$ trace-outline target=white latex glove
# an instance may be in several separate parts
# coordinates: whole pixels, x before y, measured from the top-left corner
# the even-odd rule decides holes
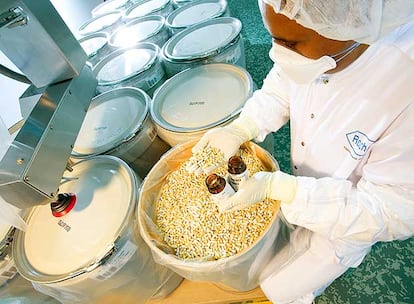
[[[267,198],[281,201],[283,203],[291,203],[296,193],[296,177],[279,171],[273,172],[262,172],[264,171],[256,173],[250,178],[240,184],[239,189],[234,195],[224,200],[217,202],[218,206],[220,212],[239,210],[250,206]]]
[[[258,129],[254,121],[248,117],[244,116],[238,118],[228,125],[223,127],[218,127],[208,131],[204,134],[196,145],[192,149],[193,154],[198,152],[207,147],[214,147],[220,149],[224,154],[225,161],[226,161],[237,152],[240,146],[244,143],[256,137],[258,133]],[[201,173],[203,170],[195,165],[186,168],[190,172]],[[212,171],[215,167],[209,167],[207,171]]]

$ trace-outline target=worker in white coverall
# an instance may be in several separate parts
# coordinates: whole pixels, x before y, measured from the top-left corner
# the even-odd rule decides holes
[[[270,55],[274,63],[263,84],[246,103],[239,118],[229,125],[209,130],[194,147],[193,153],[207,146],[220,148],[227,158],[234,154],[242,143],[251,140],[262,141],[266,135],[279,129],[290,119],[292,175],[281,172],[259,172],[242,184],[239,192],[218,204],[221,212],[243,208],[266,198],[281,200],[281,210],[287,221],[299,227],[292,233],[291,242],[309,243],[307,249],[284,265],[283,256],[275,256],[262,275],[260,286],[267,297],[274,303],[310,303],[334,280],[351,267],[358,267],[375,242],[407,239],[414,234],[414,0],[259,0],[264,23],[274,40]]]

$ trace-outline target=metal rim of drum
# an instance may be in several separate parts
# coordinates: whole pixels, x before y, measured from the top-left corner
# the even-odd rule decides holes
[[[171,13],[170,13],[166,19],[166,24],[171,30],[175,31],[184,29],[188,27],[188,26],[195,25],[209,19],[216,18],[222,16],[226,12],[227,6],[228,6],[226,1],[224,0],[200,0],[196,1],[184,2],[185,4],[176,9]],[[203,5],[207,3],[218,3],[220,6],[220,10],[206,19],[193,24],[178,26],[174,25],[174,20],[177,16],[178,15],[182,13],[182,12],[194,7],[194,6]]]
[[[122,12],[120,11],[111,11],[97,16],[90,19],[81,26],[78,31],[82,36],[102,31],[104,31],[108,28],[112,26],[121,20],[122,20]],[[104,17],[108,16],[111,15],[118,15],[118,17],[114,23],[104,26],[103,26],[98,30],[91,31],[87,31],[86,28],[92,23]]]
[[[160,48],[156,44],[148,42],[141,42],[132,46],[116,50],[107,56],[98,63],[93,70],[95,76],[97,76],[102,68],[109,62],[116,57],[120,55],[129,50],[136,49],[146,49],[151,51],[155,54],[148,62],[148,63],[139,70],[124,77],[113,81],[109,81],[99,82],[98,78],[98,86],[109,86],[118,84],[130,79],[150,69],[156,61],[160,52]]]
[[[143,128],[143,124],[149,115],[149,107],[151,100],[147,93],[146,93],[141,89],[133,87],[121,87],[119,88],[115,88],[105,92],[98,95],[93,98],[90,105],[90,109],[103,103],[109,100],[113,100],[114,98],[121,97],[124,95],[130,96],[134,95],[145,102],[145,109],[141,116],[137,119],[137,123],[135,127],[131,129],[128,136],[121,138],[117,141],[112,144],[112,148],[104,150],[89,154],[85,154],[79,153],[75,151],[76,147],[74,147],[73,154],[73,158],[88,158],[103,154],[111,154],[111,152],[116,150],[121,144],[129,141],[135,137]]]
[[[168,131],[180,133],[191,133],[195,132],[204,131],[216,126],[222,125],[238,116],[242,110],[242,106],[236,111],[234,111],[229,115],[213,123],[196,128],[190,128],[176,127],[169,124],[164,120],[159,117],[158,112],[155,108],[157,105],[157,99],[164,91],[170,89],[168,88],[174,87],[176,82],[181,82],[184,74],[184,76],[188,73],[194,73],[200,69],[204,69],[214,67],[222,67],[228,69],[238,70],[238,73],[241,73],[246,80],[251,85],[249,89],[249,97],[253,92],[253,86],[254,82],[251,76],[246,69],[236,65],[224,63],[210,63],[207,64],[184,70],[176,74],[170,78],[165,82],[155,91],[154,95],[150,104],[150,110],[151,116],[154,122],[160,127]]]
[[[82,37],[78,40],[81,45],[83,41],[84,42],[88,40],[101,37],[106,39],[106,43],[105,43],[100,47],[91,53],[86,55],[90,56],[88,57],[92,57],[94,56],[107,45],[108,45],[109,35],[105,32],[98,32],[90,34]]]
[[[183,59],[169,58],[165,55],[165,50],[164,46],[161,50],[162,60],[166,62],[168,63],[166,64],[187,64],[196,63],[200,62],[204,64],[206,62],[211,63],[210,59],[213,58],[218,55],[230,48],[239,43],[242,38],[240,34],[236,38],[229,43],[224,46],[220,48],[218,48],[204,55],[196,56],[187,59]]]
[[[107,12],[121,10],[127,7],[130,2],[130,0],[124,0],[120,1],[124,4],[118,5],[114,8],[104,10],[101,12],[100,10],[105,7],[109,5],[113,2],[119,1],[117,0],[110,0],[112,1],[107,1],[103,2],[96,6],[91,10],[91,14],[92,16],[96,16],[107,13]]]
[[[186,4],[196,1],[197,0],[170,0],[172,1],[174,6],[177,8],[178,8]]]
[[[111,256],[114,252],[113,248],[117,246],[116,243],[120,236],[124,235],[129,228],[130,223],[125,219],[115,232],[118,237],[114,238],[113,243],[114,247],[108,249],[105,255],[98,260],[96,259],[91,260],[87,265],[81,265],[77,271],[65,274],[55,275],[47,275],[39,272],[34,269],[30,269],[30,264],[22,248],[24,247],[24,233],[17,230],[15,234],[12,253],[15,264],[18,269],[21,276],[31,282],[42,284],[56,283],[68,280],[88,273],[94,270],[101,265],[103,259],[106,259]],[[82,166],[85,162],[96,161],[105,161],[110,160],[118,163],[118,168],[122,167],[126,172],[131,181],[132,189],[138,189],[138,179],[129,166],[122,160],[116,157],[108,155],[100,155],[93,158],[80,161],[73,165],[74,169],[77,166]],[[126,219],[134,215],[135,204],[138,200],[138,191],[134,191],[131,198],[125,218]],[[33,208],[27,217],[26,221],[28,222],[37,208]]]
[[[113,47],[121,47],[121,46],[114,43],[113,41],[117,34],[126,28],[127,28],[132,25],[134,25],[138,23],[142,23],[148,21],[159,21],[160,23],[156,30],[146,37],[136,42],[138,43],[143,42],[147,39],[156,35],[157,34],[164,28],[165,24],[165,19],[163,16],[159,15],[148,15],[146,16],[132,18],[124,25],[123,25],[117,29],[114,33],[112,33],[108,41],[109,41],[109,45]]]
[[[207,58],[212,57],[218,54],[237,43],[241,38],[241,34],[240,36],[242,25],[239,19],[232,17],[219,17],[217,18],[208,20],[189,27],[179,32],[170,38],[165,44],[162,49],[163,60],[165,60],[173,63],[176,62],[191,62],[197,60],[202,60]],[[234,33],[228,41],[223,41],[223,46],[217,48],[203,54],[190,56],[175,56],[171,55],[170,49],[178,42],[184,37],[193,32],[201,28],[206,27],[213,24],[218,24],[221,23],[229,23],[234,25],[235,29]]]
[[[129,15],[133,10],[141,5],[155,0],[143,0],[134,4],[127,9],[124,14],[126,19],[128,20],[129,19],[137,18],[137,16],[134,17],[130,17]],[[160,11],[167,7],[167,6],[171,4],[170,1],[171,0],[164,0],[165,3],[161,6],[155,9],[154,9],[146,14],[144,15],[156,15],[158,11]],[[144,16],[139,16],[142,17]]]

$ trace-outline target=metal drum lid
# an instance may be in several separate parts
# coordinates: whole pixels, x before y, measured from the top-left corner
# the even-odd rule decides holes
[[[111,27],[121,20],[122,16],[123,15],[119,12],[110,12],[94,17],[86,22],[80,27],[78,32],[82,35],[86,35],[94,33],[101,31],[105,31],[107,29]]]
[[[166,22],[169,27],[174,28],[184,28],[213,18],[222,16],[227,8],[227,2],[224,0],[200,0],[188,4],[179,8],[174,11],[167,17]]]
[[[74,208],[68,213],[62,217],[53,217],[49,204],[38,206],[32,209],[27,219],[27,228],[24,234],[18,232],[13,249],[13,257],[22,276],[36,282],[49,282],[58,281],[84,272],[87,268],[97,264],[113,247],[114,242],[122,233],[127,226],[131,224],[129,219],[132,215],[137,197],[136,192],[136,180],[128,166],[117,158],[112,156],[98,156],[75,164],[72,172],[66,172],[65,177],[69,180],[61,184],[60,192],[76,194],[76,202]]]
[[[93,56],[96,54],[107,45],[108,41],[108,34],[103,32],[99,32],[97,33],[91,34],[81,38],[79,40],[80,45],[88,56],[89,57]]]
[[[165,82],[155,93],[150,109],[153,120],[160,126],[168,130],[178,132],[191,132],[208,129],[221,124],[232,119],[238,115],[245,102],[253,94],[253,82],[249,73],[244,69],[236,65],[221,63],[212,63],[185,70],[175,75]]]
[[[230,17],[221,17],[212,19],[187,28],[175,35],[167,41],[163,48],[163,54],[167,59],[180,61],[181,60],[189,60],[193,59],[204,58],[217,53],[231,43],[240,33],[242,26],[241,21],[236,18]]]
[[[111,36],[109,40],[109,44],[114,47],[126,47],[131,46],[139,42],[143,41],[159,32],[164,26],[165,22],[165,18],[161,16],[155,15],[150,15],[148,16],[141,17],[132,20],[123,26],[117,29]]]
[[[113,148],[119,145],[136,133],[149,113],[149,104],[150,100],[147,94],[140,89],[127,87],[112,89],[93,98],[73,148],[73,156],[84,156],[104,153]]]
[[[125,13],[126,18],[130,19],[131,18],[141,17],[147,15],[154,14],[155,12],[160,10],[170,4],[170,0],[145,0],[137,3],[129,8]]]
[[[98,83],[98,85],[114,85],[131,78],[151,67],[158,57],[159,47],[151,43],[143,42],[131,47],[120,49],[113,52],[98,63],[94,70]]]
[[[129,5],[130,1],[131,0],[113,0],[109,1],[106,1],[102,3],[101,3],[92,9],[91,13],[94,17],[98,15],[99,15],[112,11],[125,9]]]

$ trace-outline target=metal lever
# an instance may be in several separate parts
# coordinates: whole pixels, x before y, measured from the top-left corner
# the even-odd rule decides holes
[[[16,8],[11,8],[6,12],[1,14],[0,17],[0,28],[5,28],[3,27],[12,28],[18,26],[22,26],[27,24],[28,20],[27,16],[20,7],[14,7]]]

